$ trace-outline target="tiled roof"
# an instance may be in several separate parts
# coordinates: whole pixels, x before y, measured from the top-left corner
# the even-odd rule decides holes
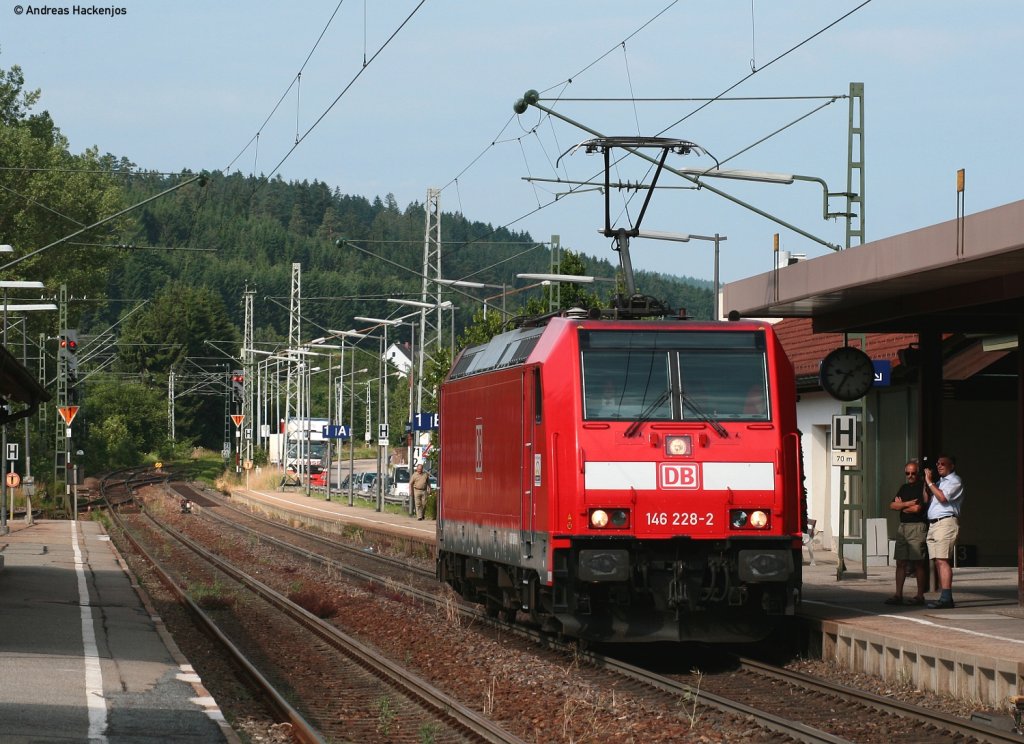
[[[797,378],[817,377],[821,360],[831,351],[844,345],[844,338],[842,333],[812,333],[810,318],[787,318],[776,323],[773,327],[794,367]],[[874,360],[891,360],[894,369],[899,363],[897,352],[918,341],[917,334],[880,334],[867,334],[865,351]],[[851,340],[851,345],[859,345],[855,335]]]

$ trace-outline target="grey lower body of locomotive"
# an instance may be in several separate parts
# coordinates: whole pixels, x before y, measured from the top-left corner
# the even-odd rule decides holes
[[[574,538],[569,548],[555,550],[550,578],[547,567],[548,533],[510,533],[447,521],[439,529],[438,576],[468,600],[484,604],[492,614],[501,614],[510,619],[521,612],[543,628],[570,636],[597,641],[620,642],[687,641],[725,643],[757,641],[767,636],[784,618],[794,614],[801,586],[801,561],[786,538],[746,540],[699,540],[683,537],[661,540]]]

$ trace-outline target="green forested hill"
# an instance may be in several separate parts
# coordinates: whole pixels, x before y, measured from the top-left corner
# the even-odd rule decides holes
[[[246,288],[254,294],[254,346],[277,351],[288,336],[292,265],[301,265],[302,340],[324,335],[324,330],[360,327],[353,316],[389,317],[397,307],[384,301],[389,297],[420,297],[425,218],[423,204],[398,205],[392,196],[370,198],[343,194],[323,182],[290,182],[231,174],[164,174],[141,171],[128,159],[90,149],[75,155],[50,113],[34,111],[42,93],[26,88],[24,72],[16,65],[0,73],[0,242],[13,246],[12,260],[0,270],[3,279],[31,279],[44,283],[43,299],[60,301],[60,312],[32,313],[9,324],[9,345],[53,395],[55,405],[79,404],[73,447],[83,450],[88,469],[136,465],[147,452],[165,457],[190,442],[219,448],[233,436],[226,414],[239,404],[232,396],[231,370],[239,365]],[[518,293],[517,273],[545,273],[552,269],[547,236],[533,236],[447,213],[441,215],[442,273],[445,278],[471,280],[509,289],[508,310],[514,314],[531,292]],[[640,291],[700,319],[711,316],[710,283],[641,272],[635,277]],[[598,297],[563,290],[562,300],[596,302],[614,293],[616,268],[606,260],[579,256],[563,242],[560,271],[595,275],[611,281],[597,284]],[[65,432],[53,406],[32,422],[32,447],[51,461],[42,470],[58,467],[52,443]],[[494,327],[473,323],[477,300],[454,294],[456,334],[469,326],[476,337]],[[59,335],[74,330],[82,343],[73,371],[58,349]],[[326,408],[329,374],[311,383],[315,410]],[[392,421],[407,420],[401,396],[394,396]],[[359,408],[353,425],[366,426]],[[358,385],[378,379],[370,371]]]
[[[423,205],[416,202],[401,209],[392,196],[371,199],[343,194],[320,181],[286,182],[279,178],[267,181],[238,174],[227,176],[212,174],[204,187],[188,186],[141,208],[121,240],[136,247],[126,252],[107,289],[108,297],[150,299],[173,278],[212,288],[222,299],[234,325],[242,327],[242,295],[247,285],[257,292],[256,326],[278,338],[287,334],[287,313],[274,301],[288,303],[293,262],[301,265],[303,315],[321,328],[350,327],[354,315],[375,315],[395,309],[382,301],[388,296],[419,296],[425,225]],[[442,214],[442,272],[446,278],[466,279],[513,288],[516,273],[550,271],[549,236],[537,237],[466,219],[461,214]],[[636,281],[645,293],[666,300],[671,307],[686,307],[692,317],[710,317],[711,301],[708,283],[639,271]],[[129,180],[125,200],[133,204],[168,188],[177,179],[153,175]],[[617,269],[608,261],[584,257],[585,273],[612,279]],[[335,244],[339,238],[356,243],[387,261]]]

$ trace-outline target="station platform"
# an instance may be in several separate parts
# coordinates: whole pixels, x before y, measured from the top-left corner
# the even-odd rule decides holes
[[[436,522],[431,519],[420,520],[406,514],[396,514],[385,510],[379,512],[365,505],[348,506],[348,493],[333,492],[328,502],[322,490],[307,496],[303,489],[271,490],[238,488],[232,492],[232,499],[245,503],[266,514],[289,521],[300,521],[328,533],[339,534],[347,527],[357,528],[367,535],[394,536],[428,545],[433,553],[436,541]]]
[[[1008,710],[1010,697],[1024,692],[1024,609],[1018,602],[1018,575],[1016,567],[960,567],[953,570],[954,609],[929,609],[925,606],[893,606],[883,603],[895,593],[895,566],[868,566],[866,576],[859,562],[845,564],[859,573],[844,572],[843,578],[837,578],[838,561],[834,553],[814,551],[816,566],[804,565],[801,617],[820,633],[822,659],[833,659],[845,668],[913,684],[917,688],[978,702],[992,708]],[[917,592],[913,576],[906,580],[904,596],[907,600]],[[925,595],[928,600],[938,599],[937,590]]]
[[[238,738],[224,721],[221,712],[130,577],[99,521],[37,520],[31,525],[11,520],[8,534],[0,535],[0,705],[0,740],[6,743],[71,742],[118,743],[158,741],[193,742],[238,742]]]
[[[1009,696],[1024,694],[1024,609],[1017,601],[1017,567],[954,568],[953,589],[956,608],[943,610],[911,605],[891,606],[883,602],[894,594],[894,566],[868,566],[866,575],[859,562],[845,562],[848,569],[840,580],[837,576],[838,561],[835,553],[814,549],[814,565],[810,565],[811,554],[804,550],[803,597],[799,616],[809,630],[812,647],[824,659],[833,659],[842,667],[912,684],[920,689],[948,694],[992,708],[1007,709]],[[436,525],[432,520],[418,521],[408,516],[348,506],[347,498],[324,501],[322,495],[306,496],[304,492],[239,490],[232,497],[264,506],[260,508],[291,520],[306,520],[332,533],[340,530],[338,523],[433,543]],[[907,579],[905,597],[913,597],[916,587],[913,577]],[[927,599],[937,599],[938,592],[932,592]]]

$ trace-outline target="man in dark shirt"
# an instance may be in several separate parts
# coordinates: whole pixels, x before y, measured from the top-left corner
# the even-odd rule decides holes
[[[896,582],[895,594],[884,602],[888,604],[895,605],[903,604],[903,589],[906,576],[912,567],[917,583],[917,593],[908,603],[914,605],[921,605],[925,604],[924,593],[927,588],[927,557],[926,544],[928,523],[919,466],[917,460],[911,460],[904,467],[906,482],[902,485],[891,504],[891,508],[899,512],[900,522],[895,542],[894,558],[897,562],[895,578]]]

